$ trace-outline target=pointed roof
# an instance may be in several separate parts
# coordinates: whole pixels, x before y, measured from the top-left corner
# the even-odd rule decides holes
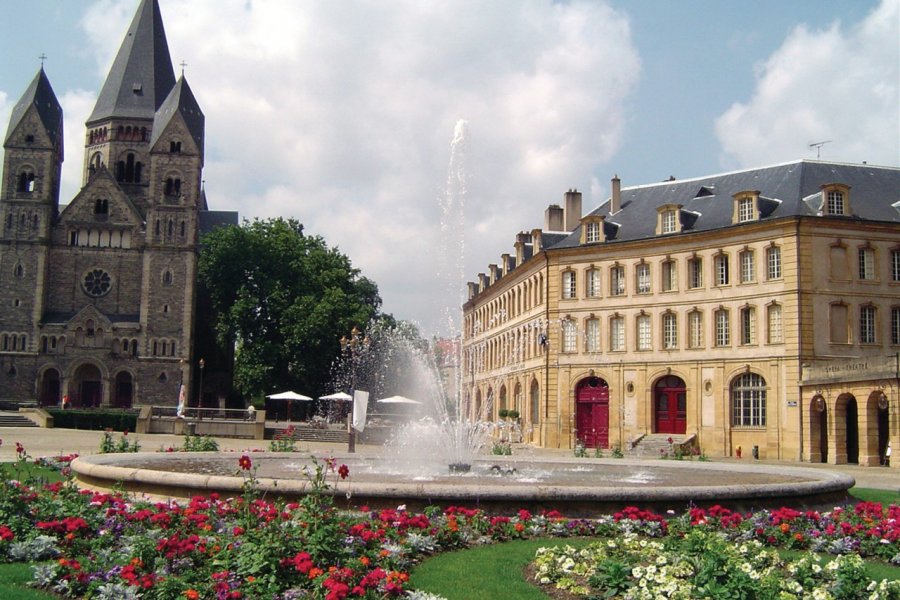
[[[181,115],[202,157],[203,154],[204,132],[205,118],[183,74],[178,80],[155,115],[152,131],[151,147],[153,147],[176,113]]]
[[[62,141],[63,125],[63,113],[62,109],[42,66],[21,98],[12,110],[9,125],[5,142],[9,142],[10,137],[24,117],[30,106],[34,105],[36,109],[47,134],[54,144]]]
[[[93,111],[87,123],[115,117],[124,118],[153,118],[154,114],[175,84],[175,77],[161,16],[157,0],[141,0],[140,5],[110,70]]]

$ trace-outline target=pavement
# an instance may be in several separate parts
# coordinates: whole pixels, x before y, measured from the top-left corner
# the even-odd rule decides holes
[[[10,462],[16,460],[16,443],[21,443],[29,456],[35,458],[75,453],[82,455],[98,454],[103,432],[66,429],[50,429],[23,427],[2,427],[0,431],[0,462]],[[861,487],[896,491],[900,494],[900,470],[899,466],[887,467],[867,467],[855,465],[836,465],[782,461],[754,461],[750,459],[711,459],[712,463],[759,464],[819,469],[847,474],[855,478],[857,486]],[[183,436],[164,434],[139,434],[129,433],[129,441],[137,440],[141,451],[148,452],[164,451],[168,448],[181,446],[184,441]],[[269,441],[227,438],[215,438],[221,451],[256,451],[268,449]],[[347,449],[344,444],[308,442],[297,442],[297,450],[344,455]],[[536,459],[572,457],[572,450],[530,448],[513,450],[521,450]],[[370,456],[378,454],[380,446],[357,444],[357,454]],[[114,440],[118,440],[122,433],[113,433]],[[659,459],[645,459],[658,464]]]

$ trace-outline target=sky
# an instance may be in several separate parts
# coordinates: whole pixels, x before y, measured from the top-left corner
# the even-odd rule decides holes
[[[418,323],[424,335],[448,335],[445,310],[465,300],[465,284],[513,249],[516,233],[542,227],[544,210],[574,188],[583,192],[585,214],[606,201],[614,174],[627,186],[807,159],[900,166],[900,0],[759,0],[751,3],[710,0],[483,1],[159,0],[176,74],[182,69],[206,117],[205,186],[211,209],[238,211],[242,219],[292,217],[342,252],[379,287],[385,313]],[[65,111],[65,157],[61,204],[67,203],[81,187],[84,126],[139,0],[0,0],[0,125],[6,130],[10,111],[42,64]],[[449,244],[465,281],[447,285],[442,226],[454,132],[459,121],[467,122],[464,150],[453,166],[465,174],[463,232]]]

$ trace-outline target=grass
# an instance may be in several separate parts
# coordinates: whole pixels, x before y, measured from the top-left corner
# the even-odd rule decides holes
[[[32,565],[27,563],[12,563],[10,564],[0,564],[0,598],[7,600],[47,600],[59,597],[28,588],[27,584],[32,578]]]
[[[2,480],[15,479],[21,481],[29,480],[32,481],[42,481],[47,483],[51,483],[64,480],[63,476],[56,470],[51,468],[38,465],[28,462],[6,462],[0,464],[0,476]]]
[[[414,588],[442,595],[449,600],[491,600],[499,598],[515,598],[519,600],[546,600],[547,596],[537,587],[525,581],[523,570],[533,558],[538,548],[554,543],[569,544],[575,547],[583,547],[595,540],[591,538],[568,538],[564,540],[535,539],[487,545],[443,554],[422,563],[412,572],[410,582]]]
[[[900,491],[896,491],[868,488],[853,487],[848,491],[849,495],[859,501],[876,502],[886,505],[893,504],[900,504]]]

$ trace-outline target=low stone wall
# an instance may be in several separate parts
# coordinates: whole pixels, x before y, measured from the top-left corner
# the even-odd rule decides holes
[[[215,418],[201,419],[188,419],[164,416],[158,417],[151,417],[151,411],[142,411],[138,418],[137,433],[158,433],[176,435],[198,435],[218,437],[249,439],[264,439],[265,429],[265,411],[257,411],[254,421]]]
[[[54,417],[44,410],[39,408],[19,408],[19,413],[39,426],[43,428],[54,428]]]

